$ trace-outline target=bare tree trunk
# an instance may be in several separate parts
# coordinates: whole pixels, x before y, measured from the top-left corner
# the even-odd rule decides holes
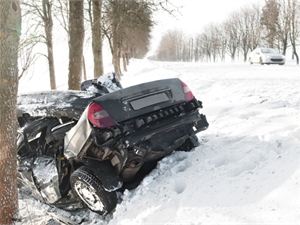
[[[45,32],[46,36],[46,41],[48,56],[49,73],[50,77],[50,84],[51,90],[55,90],[56,88],[56,82],[55,73],[54,62],[53,47],[52,34],[53,28],[52,9],[52,3],[49,3],[49,0],[43,0],[42,4],[44,17],[43,16]]]
[[[125,55],[127,64],[128,67],[129,64],[129,59],[131,58],[130,53],[131,52],[127,52]]]
[[[113,56],[113,62],[114,70],[117,75],[120,80],[122,75],[123,75],[121,70],[120,59],[119,54],[117,50],[115,50]]]
[[[83,69],[83,80],[87,80],[86,67],[85,61],[85,57],[83,55],[82,61],[83,59],[82,63]]]
[[[0,70],[0,118],[1,123],[0,130],[0,209],[0,224],[13,224],[13,217],[17,215],[18,209],[17,177],[16,172],[17,163],[16,146],[17,127],[16,116],[16,104],[18,84],[18,70],[17,66],[19,37],[21,30],[21,15],[18,1],[4,0],[0,0],[0,7]]]
[[[70,8],[69,13],[70,11],[69,20],[69,30],[70,34],[69,45],[69,69],[68,82],[69,90],[79,90],[81,81],[82,69],[83,46],[84,38],[84,34],[83,5],[83,1],[76,1],[70,0],[69,3]]]
[[[118,26],[112,28],[114,29],[114,30],[112,38],[114,40],[112,41],[113,47],[113,53],[112,58],[113,62],[114,70],[117,75],[119,79],[121,79],[122,73],[120,63],[120,45],[121,47],[120,41],[120,37],[118,37]]]
[[[292,53],[292,58],[293,60],[295,55],[296,59],[296,62],[298,66],[299,64],[299,57],[297,51],[297,41],[300,35],[300,11],[298,10],[300,7],[300,2],[296,0],[291,0],[293,1],[289,1],[289,10],[288,14],[289,14],[291,18],[290,21],[290,32],[289,34],[290,40],[292,47],[293,52]]]
[[[296,64],[299,65],[299,57],[297,53],[296,46],[293,42],[292,48],[293,46],[293,56],[297,57],[296,58]]]
[[[94,78],[96,78],[103,75],[104,69],[103,70],[102,51],[102,40],[101,21],[101,16],[102,0],[93,0],[93,14],[92,33],[92,44],[94,60]]]
[[[128,66],[127,60],[126,53],[123,52],[122,55],[123,65],[123,69],[126,73],[127,71],[127,64]]]

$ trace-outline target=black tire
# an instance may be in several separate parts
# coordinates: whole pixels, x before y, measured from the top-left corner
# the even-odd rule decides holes
[[[259,61],[261,65],[264,65],[262,58],[260,58]]]
[[[198,138],[196,135],[193,135],[187,139],[186,140],[181,146],[176,149],[176,150],[181,151],[186,151],[186,152],[190,151],[199,145]]]
[[[70,183],[73,191],[78,198],[91,210],[101,215],[107,214],[114,210],[117,204],[117,196],[115,192],[109,192],[105,191],[101,185],[100,181],[96,178],[88,168],[84,167],[80,167],[70,175]]]
[[[253,63],[251,59],[252,58],[249,58],[249,62],[252,66]]]

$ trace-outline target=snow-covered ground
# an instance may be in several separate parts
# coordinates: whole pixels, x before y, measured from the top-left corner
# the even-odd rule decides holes
[[[183,80],[191,89],[196,97],[203,102],[204,107],[201,112],[206,115],[210,125],[207,130],[198,134],[200,145],[191,152],[176,152],[162,160],[154,171],[144,179],[140,186],[133,190],[124,192],[114,213],[104,218],[94,213],[88,212],[73,213],[73,220],[83,219],[85,225],[94,224],[112,225],[117,224],[187,224],[191,225],[218,224],[300,224],[300,67],[289,61],[286,65],[282,66],[275,65],[265,66],[240,63],[234,64],[175,63],[163,62],[155,62],[147,60],[132,60],[129,69],[121,81],[124,87],[148,81],[173,77],[177,77]],[[47,208],[37,201],[24,196],[19,196],[21,224],[64,224],[46,215]],[[33,87],[34,83],[21,83],[20,87],[24,90],[28,87]]]

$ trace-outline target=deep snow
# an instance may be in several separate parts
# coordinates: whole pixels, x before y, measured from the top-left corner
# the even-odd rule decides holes
[[[206,115],[210,125],[207,130],[198,134],[200,145],[191,152],[176,152],[162,160],[154,171],[144,179],[140,186],[133,190],[124,192],[120,197],[121,201],[113,214],[104,218],[93,213],[89,212],[74,213],[72,218],[79,221],[83,219],[83,224],[102,224],[106,225],[121,224],[188,224],[192,225],[209,224],[300,224],[300,78],[300,68],[290,61],[284,66],[272,65],[268,66],[252,65],[242,63],[218,64],[155,62],[147,60],[131,60],[129,70],[123,77],[121,82],[124,87],[143,82],[160,79],[175,77],[182,79],[191,89],[196,97],[203,102],[204,107],[201,111]],[[21,224],[62,224],[45,213],[47,207],[33,199],[19,195]],[[20,81],[20,90],[32,89],[34,83]]]

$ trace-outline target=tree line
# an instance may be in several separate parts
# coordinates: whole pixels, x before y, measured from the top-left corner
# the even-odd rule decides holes
[[[68,63],[68,89],[79,90],[81,81],[87,77],[85,68],[84,47],[85,42],[91,43],[94,69],[93,70],[93,77],[97,78],[103,74],[103,56],[102,49],[104,40],[108,41],[115,73],[121,78],[123,71],[127,71],[127,67],[130,57],[141,58],[147,53],[151,37],[150,33],[154,22],[151,14],[157,10],[162,9],[170,13],[174,7],[169,2],[169,0],[131,0],[129,1],[119,0],[43,0],[39,1],[33,0],[26,0],[21,3],[23,27],[23,33],[21,37],[19,53],[19,61],[22,67],[19,77],[21,78],[36,61],[45,56],[48,64],[51,90],[57,88],[56,80],[55,55],[60,50],[55,48],[53,43],[59,36],[67,36],[66,40],[59,40],[65,42],[69,49]],[[58,34],[54,27],[59,27],[64,33]],[[41,49],[41,43],[46,44],[42,47],[47,49],[42,52],[36,48]]]
[[[292,50],[292,58],[296,57],[296,63],[299,64],[299,56],[297,52],[297,47],[300,42],[300,0],[266,0],[263,6],[256,4],[247,5],[236,11],[232,12],[224,22],[220,23],[211,23],[205,26],[202,32],[192,37],[185,35],[182,30],[170,30],[165,33],[161,40],[154,59],[165,61],[184,61],[188,62],[192,61],[209,62],[224,61],[227,55],[234,61],[241,56],[246,63],[249,52],[258,47],[269,47],[278,49],[284,56],[289,46]]]

